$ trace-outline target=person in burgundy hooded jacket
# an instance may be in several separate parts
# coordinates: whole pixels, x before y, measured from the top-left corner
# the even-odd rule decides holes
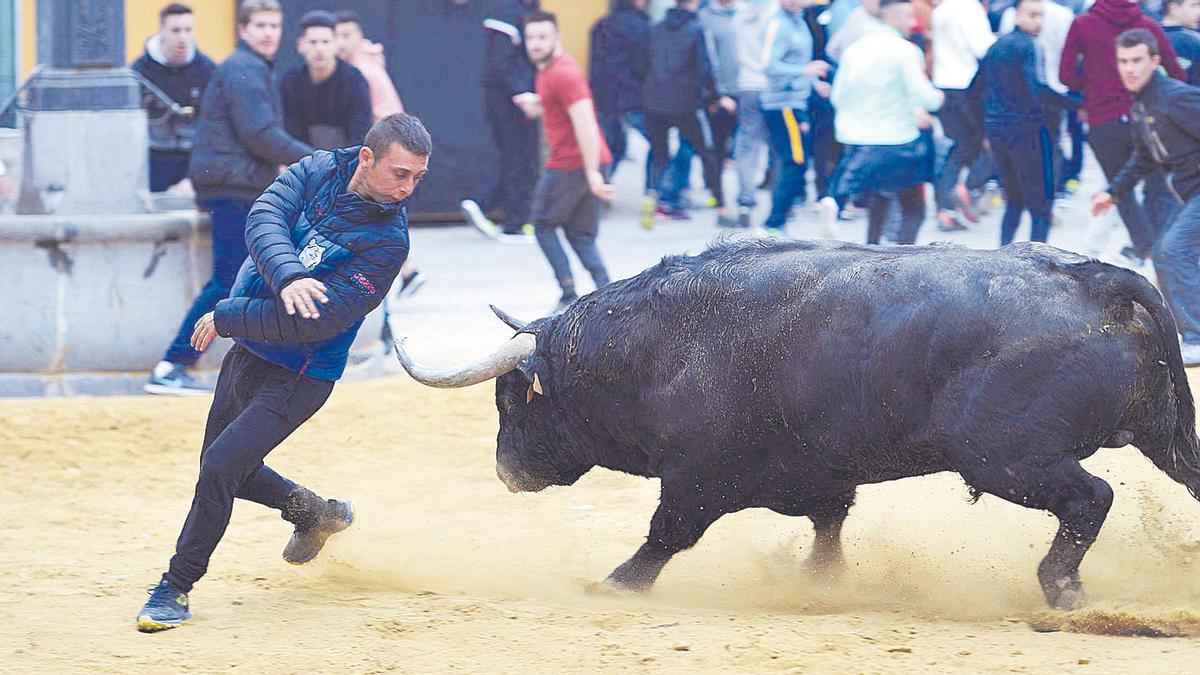
[[[1117,36],[1129,29],[1144,28],[1152,32],[1162,47],[1161,63],[1171,77],[1186,81],[1186,75],[1159,24],[1144,13],[1137,0],[1098,0],[1091,9],[1075,19],[1067,35],[1060,65],[1060,79],[1070,90],[1084,93],[1083,109],[1089,125],[1088,140],[1107,180],[1112,181],[1133,153],[1134,145],[1128,117],[1134,99],[1120,79],[1115,55]],[[1172,196],[1161,170],[1147,176],[1145,183],[1145,208],[1135,199],[1123,200],[1117,208],[1130,236],[1132,245],[1121,252],[1125,257],[1139,264],[1149,256],[1159,231],[1171,219],[1179,207],[1178,199]]]

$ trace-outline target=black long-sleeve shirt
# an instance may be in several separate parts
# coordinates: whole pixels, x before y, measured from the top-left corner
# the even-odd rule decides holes
[[[320,84],[314,83],[306,65],[302,64],[291,70],[284,76],[280,86],[285,129],[293,136],[319,149],[329,149],[361,145],[373,122],[369,86],[363,75],[354,67],[338,59],[333,75]]]

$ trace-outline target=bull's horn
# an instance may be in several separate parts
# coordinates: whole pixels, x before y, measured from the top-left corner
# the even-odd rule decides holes
[[[500,320],[514,330],[519,332],[523,330],[528,326],[528,322],[521,321],[508,314],[494,305],[489,305],[490,308]]]
[[[439,369],[418,365],[407,352],[404,346],[407,337],[394,342],[396,355],[404,368],[413,379],[428,386],[440,388],[461,388],[484,382],[509,372],[516,368],[521,361],[533,354],[536,348],[536,337],[528,333],[521,333],[509,340],[498,350],[479,361],[455,367]]]

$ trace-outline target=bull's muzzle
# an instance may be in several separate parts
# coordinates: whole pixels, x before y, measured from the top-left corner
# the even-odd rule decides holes
[[[496,474],[499,479],[512,493],[529,492],[536,492],[541,490],[548,486],[548,484],[534,480],[523,472],[517,471],[511,472],[505,469],[502,464],[497,463],[496,468]]]

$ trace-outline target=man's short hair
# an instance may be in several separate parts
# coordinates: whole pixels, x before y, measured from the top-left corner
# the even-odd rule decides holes
[[[903,4],[911,4],[912,0],[881,0],[880,5],[880,9],[882,10],[892,6],[895,6]]]
[[[1043,2],[1043,0],[1017,0],[1014,7],[1018,8],[1022,5],[1028,2]]]
[[[432,139],[420,120],[415,116],[404,113],[397,113],[385,117],[375,124],[366,134],[364,145],[370,148],[376,156],[384,156],[393,143],[398,143],[406,150],[418,156],[429,156],[432,151]]]
[[[558,23],[556,15],[550,12],[542,10],[537,10],[527,15],[524,21],[524,25],[528,25],[532,23],[549,22],[557,28],[558,27]]]
[[[1164,0],[1162,4],[1162,9],[1165,14],[1170,7],[1175,6],[1177,7],[1183,4],[1187,0]]]
[[[332,12],[325,10],[313,10],[302,15],[299,25],[299,35],[304,36],[308,29],[314,27],[321,27],[336,30],[337,19]]]
[[[239,26],[245,26],[249,24],[253,15],[260,12],[273,12],[282,14],[283,10],[279,0],[243,0],[238,9],[237,16],[237,22]]]
[[[1120,34],[1117,39],[1117,47],[1126,49],[1133,48],[1139,45],[1146,45],[1151,56],[1156,56],[1160,54],[1160,47],[1156,38],[1152,32],[1144,28],[1135,28],[1126,31]]]
[[[353,10],[342,10],[335,13],[336,24],[354,23],[362,30],[362,24],[357,12]]]
[[[189,7],[180,3],[171,3],[162,8],[159,13],[160,25],[164,24],[168,17],[173,16],[193,14],[193,10]]]

